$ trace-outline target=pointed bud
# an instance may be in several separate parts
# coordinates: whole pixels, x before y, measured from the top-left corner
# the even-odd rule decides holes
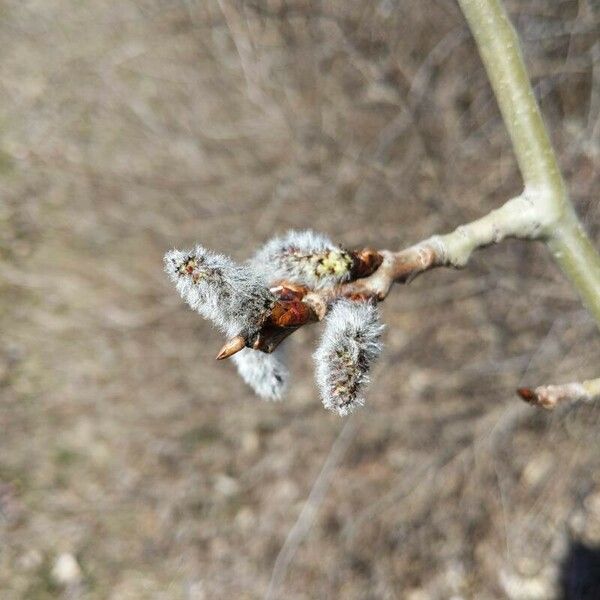
[[[221,360],[226,359],[232,356],[243,349],[246,345],[246,340],[242,335],[238,335],[228,341],[221,349],[216,357],[216,360]]]
[[[367,277],[374,273],[379,267],[383,261],[383,257],[382,254],[375,250],[370,248],[366,248],[359,251],[351,252],[354,262],[352,270],[352,279]]]

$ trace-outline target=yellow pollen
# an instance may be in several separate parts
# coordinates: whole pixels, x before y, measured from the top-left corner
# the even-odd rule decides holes
[[[339,276],[345,274],[351,266],[351,261],[349,256],[345,253],[337,251],[331,251],[322,258],[316,267],[316,274],[320,276],[329,275],[335,275]]]

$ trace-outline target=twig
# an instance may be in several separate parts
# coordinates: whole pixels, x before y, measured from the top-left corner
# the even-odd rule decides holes
[[[353,253],[338,248],[322,252],[305,251],[292,260],[304,260],[329,277],[319,280],[298,278],[294,267],[282,272],[277,270],[269,290],[259,285],[261,292],[247,290],[249,299],[256,304],[256,318],[246,328],[237,327],[237,335],[227,342],[216,358],[224,359],[248,347],[270,354],[289,335],[303,325],[323,319],[329,306],[339,298],[377,302],[384,300],[394,283],[408,283],[420,274],[435,267],[463,268],[474,251],[509,238],[543,241],[600,327],[600,256],[590,241],[569,199],[565,184],[527,74],[517,35],[507,16],[501,0],[458,0],[476,42],[511,140],[524,183],[523,193],[478,220],[460,226],[449,234],[434,236],[398,252],[366,249]],[[560,386],[543,386],[534,390],[523,388],[519,393],[530,402],[547,408],[567,399],[584,399],[597,397],[596,381]],[[246,67],[249,44],[234,37],[245,74],[253,75]],[[195,309],[200,296],[186,282],[177,281]],[[226,0],[218,1],[233,34],[232,15]],[[203,276],[193,261],[182,265],[194,278]],[[235,269],[225,261],[232,276],[245,285],[246,275],[235,275]],[[239,301],[234,308],[245,314],[243,307],[246,301]],[[247,76],[249,91],[253,91],[254,78]],[[217,299],[229,298],[228,293],[216,294]],[[205,312],[212,315],[210,306]]]
[[[312,290],[295,287],[286,282],[271,290],[284,295],[263,327],[257,338],[250,343],[239,336],[228,341],[218,354],[218,359],[227,358],[247,345],[270,354],[289,335],[303,325],[322,320],[329,304],[341,297],[366,299],[376,301],[384,300],[394,283],[408,283],[422,273],[436,267],[462,268],[466,265],[474,251],[499,242],[507,238],[535,239],[543,236],[542,219],[534,203],[525,194],[510,200],[500,208],[477,220],[460,226],[453,232],[443,235],[437,235],[398,252],[366,249],[352,253],[357,263],[355,278],[348,283],[321,290]]]
[[[534,205],[542,228],[543,238],[556,261],[579,294],[600,328],[600,257],[588,238],[571,204],[553,149],[531,86],[520,48],[518,37],[506,14],[501,0],[458,0],[476,42],[506,125],[525,184],[525,193]]]
[[[354,436],[356,426],[354,418],[350,418],[345,424],[334,443],[320,472],[313,485],[308,498],[296,522],[289,532],[275,562],[265,600],[272,600],[285,577],[288,568],[298,549],[314,522],[318,510],[327,492],[334,470],[346,451]]]
[[[548,410],[553,410],[557,405],[578,402],[592,402],[600,399],[600,378],[598,379],[585,381],[580,383],[576,382],[559,385],[547,385],[539,386],[534,389],[525,387],[518,389],[518,393],[522,399],[532,405],[541,407]]]
[[[544,241],[558,264],[575,288],[600,328],[600,257],[587,235],[570,201],[551,142],[534,95],[520,48],[518,37],[500,0],[458,0],[476,42],[511,140],[524,182],[524,193],[476,221],[459,227],[450,234],[432,237],[400,252],[381,251],[382,263],[371,275],[322,293],[323,300],[327,303],[339,296],[362,296],[379,301],[385,298],[394,282],[408,282],[421,273],[437,266],[460,268],[466,265],[473,251],[510,237]],[[552,409],[557,403],[572,400],[593,400],[599,395],[600,379],[582,383],[519,389],[521,397],[533,404]]]
[[[474,251],[499,242],[507,238],[536,239],[542,235],[541,219],[529,198],[524,195],[510,200],[504,205],[478,220],[460,226],[452,233],[434,236],[399,252],[380,251],[384,259],[381,266],[369,277],[357,280],[342,287],[339,291],[341,295],[361,294],[383,300],[394,282],[401,283],[411,282],[418,275],[432,268],[442,266],[460,269],[466,265]]]

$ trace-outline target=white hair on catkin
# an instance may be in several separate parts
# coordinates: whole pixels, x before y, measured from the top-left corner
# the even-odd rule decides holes
[[[285,235],[273,239],[266,243],[255,255],[250,262],[270,283],[285,281],[318,289],[341,283],[350,279],[353,265],[353,258],[349,253],[333,243],[328,237],[310,230],[300,231],[289,230]]]
[[[274,304],[275,298],[266,286],[264,278],[249,265],[239,265],[228,257],[209,251],[199,245],[190,251],[170,250],[164,257],[165,271],[174,283],[181,296],[193,310],[212,322],[229,337],[240,333],[246,336],[254,335]]]
[[[289,372],[283,361],[283,352],[279,347],[275,352],[268,354],[250,348],[246,348],[231,357],[236,366],[239,374],[247,385],[251,387],[258,396],[268,400],[280,400],[287,386]]]
[[[382,351],[381,336],[384,327],[380,324],[378,309],[373,303],[359,301],[350,301],[344,299],[335,303],[326,317],[325,329],[318,348],[314,354],[316,380],[323,404],[326,408],[345,416],[364,403],[364,387],[369,381],[369,370]]]

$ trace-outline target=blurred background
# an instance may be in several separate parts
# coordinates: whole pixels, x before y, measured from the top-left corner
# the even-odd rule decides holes
[[[394,291],[384,304],[385,352],[374,373],[366,408],[347,420],[322,409],[313,382],[311,354],[319,327],[303,328],[288,341],[294,380],[284,402],[267,404],[254,397],[229,364],[214,362],[223,339],[182,302],[162,271],[163,252],[198,242],[241,260],[270,237],[291,228],[313,227],[347,246],[397,249],[481,215],[520,191],[521,182],[503,125],[469,32],[455,2],[384,0],[137,0],[110,1],[5,0],[0,3],[0,392],[0,596],[4,599],[407,599],[598,599],[600,527],[600,406],[578,406],[555,413],[538,412],[516,399],[515,387],[600,376],[600,335],[543,246],[514,241],[479,252],[463,272],[434,271]],[[575,203],[596,245],[600,247],[600,4],[595,0],[514,0],[507,6],[522,38],[528,67]]]

